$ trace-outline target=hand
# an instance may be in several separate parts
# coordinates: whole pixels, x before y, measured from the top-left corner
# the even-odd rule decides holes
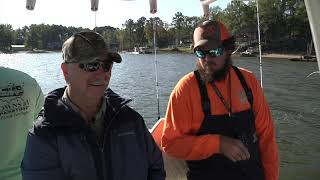
[[[240,140],[221,135],[220,138],[220,153],[224,155],[228,158],[234,162],[242,160],[248,160],[250,157],[250,155],[247,148],[245,146]]]

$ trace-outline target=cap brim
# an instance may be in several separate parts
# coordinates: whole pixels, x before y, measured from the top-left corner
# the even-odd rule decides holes
[[[119,63],[123,60],[122,59],[119,53],[113,52],[109,52],[108,55],[108,59],[109,59],[114,62]]]
[[[209,49],[219,48],[222,44],[222,42],[217,40],[215,41],[216,40],[212,40],[202,39],[204,40],[199,40],[199,41],[195,43],[194,48],[195,49],[200,47],[204,48]]]

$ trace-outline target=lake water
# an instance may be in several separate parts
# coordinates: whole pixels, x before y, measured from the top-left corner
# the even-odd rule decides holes
[[[264,90],[272,112],[276,129],[280,158],[280,180],[313,180],[320,179],[320,95],[320,75],[316,74],[308,78],[306,76],[317,70],[317,64],[313,62],[292,62],[288,60],[274,59],[265,59],[263,62],[263,80]],[[122,96],[133,99],[130,105],[144,117],[149,129],[156,122],[157,116],[157,104],[155,84],[154,55],[144,55],[122,54],[123,62],[119,64],[115,64],[113,70],[110,87],[116,92]],[[0,66],[8,67],[20,70],[29,74],[35,78],[41,86],[44,93],[65,85],[60,68],[62,53],[50,53],[38,54],[18,53],[16,54],[0,54]],[[187,73],[195,69],[195,57],[191,54],[158,54],[157,59],[158,59],[160,112],[161,117],[164,116],[169,96],[173,88],[180,78]],[[259,66],[258,58],[234,58],[234,63],[251,71],[260,79]]]

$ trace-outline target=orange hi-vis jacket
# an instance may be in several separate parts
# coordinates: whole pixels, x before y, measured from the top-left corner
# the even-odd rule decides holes
[[[193,72],[191,72],[183,77],[178,83],[172,92],[168,104],[162,138],[161,139],[161,145],[164,151],[168,154],[179,159],[188,160],[199,160],[208,158],[214,154],[219,153],[220,141],[219,134],[211,134],[196,136],[196,134],[199,130],[204,118],[201,101],[201,97],[198,83]],[[265,180],[278,180],[279,176],[279,160],[274,128],[271,113],[259,83],[252,73],[246,70],[239,68],[253,94],[253,110],[255,117],[255,122],[256,130],[259,141],[260,156],[262,161],[265,175]],[[248,110],[250,108],[250,104],[247,99],[245,92],[234,70],[231,68],[225,80],[214,82],[227,102],[231,102],[232,113]],[[206,84],[208,94],[211,104],[211,115],[218,115],[229,114],[227,110],[217,95],[210,84]],[[229,90],[229,78],[231,78],[231,87]],[[231,88],[231,101],[229,96]]]

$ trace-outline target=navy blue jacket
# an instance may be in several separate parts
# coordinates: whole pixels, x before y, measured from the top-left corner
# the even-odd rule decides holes
[[[107,114],[105,119],[104,136],[103,141],[98,142],[95,134],[92,130],[85,122],[80,115],[75,112],[61,100],[64,91],[64,87],[50,92],[45,101],[44,110],[40,115],[34,126],[29,132],[24,157],[21,165],[22,175],[24,180],[107,180],[165,180],[165,173],[162,156],[161,152],[155,143],[151,135],[145,125],[143,118],[136,112],[126,105],[130,100],[125,100],[120,97],[111,90],[106,90],[105,95],[107,102]]]

